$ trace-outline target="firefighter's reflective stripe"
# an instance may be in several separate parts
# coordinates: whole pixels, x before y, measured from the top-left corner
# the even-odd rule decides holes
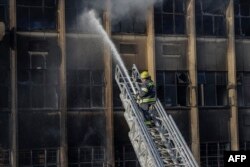
[[[141,88],[142,91],[147,92],[148,92],[148,89],[143,87],[144,88]]]
[[[140,102],[141,103],[145,103],[156,102],[156,98],[143,98],[145,99],[141,99]]]

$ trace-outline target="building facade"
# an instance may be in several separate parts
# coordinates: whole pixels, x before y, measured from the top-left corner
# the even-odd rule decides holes
[[[129,130],[123,115],[123,110],[119,96],[119,90],[114,80],[114,69],[116,64],[112,57],[108,46],[102,41],[102,37],[89,28],[82,20],[82,14],[88,9],[95,9],[105,30],[115,44],[129,70],[134,63],[141,70],[148,70],[157,84],[157,94],[167,112],[172,115],[195,157],[202,167],[223,167],[223,150],[250,150],[250,58],[249,54],[250,42],[250,2],[243,0],[168,0],[157,1],[154,5],[147,5],[139,9],[130,4],[123,4],[121,0],[0,0],[0,22],[4,22],[6,27],[5,35],[0,44],[0,166],[8,167],[23,166],[88,166],[93,167],[106,166],[129,167],[140,167],[127,135]],[[124,10],[131,7],[135,10]]]

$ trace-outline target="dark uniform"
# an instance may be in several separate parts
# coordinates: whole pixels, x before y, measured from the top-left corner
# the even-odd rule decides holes
[[[145,121],[149,121],[151,120],[150,111],[153,104],[155,104],[156,100],[156,90],[155,86],[153,82],[150,78],[147,78],[141,85],[141,89],[139,93],[139,105],[142,110],[145,120]]]

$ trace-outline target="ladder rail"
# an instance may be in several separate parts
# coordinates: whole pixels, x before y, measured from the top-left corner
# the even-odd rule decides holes
[[[148,144],[148,148],[150,148],[149,155],[150,153],[152,157],[155,157],[154,161],[157,166],[158,167],[164,166],[162,162],[159,154],[156,150],[154,144],[152,140],[149,136],[149,134],[144,124],[144,119],[143,121],[142,115],[134,111],[140,111],[140,110],[134,100],[128,100],[129,99],[134,99],[134,98],[131,94],[127,85],[122,83],[121,80],[122,79],[124,83],[126,83],[125,77],[119,67],[117,65],[116,70],[116,72],[115,79],[118,84],[120,90],[123,90],[121,94],[126,96],[121,99],[122,101],[126,99],[128,99],[127,100],[133,110],[132,109],[132,114],[135,116],[136,122],[139,126],[138,125],[141,135],[145,137],[146,138],[142,138],[144,141],[147,146]],[[126,78],[129,81],[130,78]],[[133,86],[132,84],[131,86]]]
[[[167,124],[166,126],[169,131],[171,136],[177,140],[176,144],[179,151],[183,156],[186,162],[190,162],[192,166],[198,166],[198,165],[192,154],[185,141],[178,128],[171,115],[168,116],[160,102],[158,98],[156,105],[156,106],[160,108],[161,111],[165,111],[164,112],[160,112],[161,116],[162,117],[169,121],[164,121],[164,125],[165,123]],[[176,135],[176,137],[173,136]],[[186,154],[183,154],[184,153]],[[185,156],[186,155],[188,156]]]
[[[159,99],[157,99],[157,101],[155,105],[156,110],[158,115],[160,116],[162,125],[164,126],[167,131],[170,138],[171,138],[174,143],[174,145],[178,151],[178,152],[181,156],[185,164],[191,167],[198,167],[198,165],[191,152],[185,141],[173,119],[173,118],[166,113]],[[132,75],[134,78],[135,82],[137,78],[140,79],[140,75],[138,70],[136,66],[134,65],[133,64],[132,71]],[[139,91],[139,85],[135,83],[136,87],[137,91]]]

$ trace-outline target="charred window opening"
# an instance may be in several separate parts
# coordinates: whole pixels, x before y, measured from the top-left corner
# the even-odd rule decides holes
[[[250,150],[250,142],[248,141],[240,141],[240,150],[242,150],[246,151]]]
[[[77,70],[68,70],[67,74],[68,92],[68,107],[74,109],[84,109],[103,108],[104,106],[104,74],[102,70],[79,70],[75,69]]]
[[[238,72],[237,75],[237,89],[238,101],[238,105],[243,107],[244,106],[250,106],[250,92],[248,91],[250,88],[250,72]]]
[[[57,4],[57,0],[42,0],[36,1],[28,0],[17,0],[17,29],[21,31],[29,31],[50,30],[56,30]]]
[[[200,149],[201,159],[201,166],[204,167],[213,167],[224,166],[224,161],[223,157],[224,151],[229,151],[230,149],[230,143],[226,142],[210,142],[208,143],[201,143]]]
[[[6,0],[0,0],[0,22],[4,22],[6,26],[7,24],[8,26],[8,1]]]
[[[48,149],[43,149],[25,150],[20,150],[19,153],[19,165],[22,166],[58,166],[59,164],[59,160],[58,162],[59,156],[59,150],[54,148],[46,148]]]
[[[18,64],[17,62],[18,70],[18,107],[21,109],[58,109],[58,102],[59,98],[58,89],[59,84],[58,83],[58,72],[59,74],[58,66],[53,66],[50,61],[55,61],[50,57],[55,57],[58,55],[53,55],[47,51],[48,49],[48,41],[38,40],[30,40],[27,48],[22,48],[23,50],[27,49],[27,53],[26,51],[22,53],[20,49],[20,54],[18,57]]]
[[[186,33],[185,28],[185,18],[186,12],[185,8],[186,4],[186,0],[164,0],[161,2],[157,2],[155,5],[154,15],[155,23],[155,33],[158,34],[184,34]]]
[[[188,92],[189,78],[187,72],[179,72],[161,71],[157,71],[156,77],[157,83],[157,96],[166,107],[179,106],[188,106]]]
[[[69,165],[72,166],[104,166],[105,164],[105,157],[106,159],[105,149],[102,147],[80,147],[76,148],[69,148]]]
[[[145,34],[146,32],[146,18],[141,15],[140,14],[136,12],[133,12],[128,15],[124,16],[120,19],[113,19],[112,22],[112,32],[113,34],[120,33],[137,34]]]
[[[234,6],[235,24],[235,33],[237,36],[248,37],[250,36],[250,2],[245,0],[235,0],[234,2]]]
[[[66,28],[66,32],[70,33],[70,32],[89,33],[93,34],[95,33],[91,27],[89,26],[88,25],[89,20],[86,19],[86,17],[84,17],[84,12],[86,12],[88,10],[95,9],[100,20],[102,21],[103,8],[105,5],[103,0],[81,0],[83,1],[75,0],[66,0],[65,3],[65,10]]]
[[[227,77],[226,72],[198,72],[198,102],[199,106],[226,106],[228,105],[227,86]]]
[[[225,13],[228,3],[228,1],[214,1],[214,3],[211,3],[211,1],[199,0],[197,0],[196,3],[196,31],[197,35],[204,36],[222,36],[222,37],[226,36],[226,18]]]
[[[10,150],[6,150],[2,149],[0,151],[0,155],[1,159],[0,157],[0,162],[1,166],[11,166],[10,159]]]
[[[133,148],[132,145],[124,145],[122,146],[116,147],[115,162],[115,166],[124,167],[140,167],[140,165]]]

